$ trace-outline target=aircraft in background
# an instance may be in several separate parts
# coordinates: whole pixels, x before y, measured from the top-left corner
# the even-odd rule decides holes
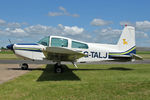
[[[132,61],[136,59],[142,59],[140,56],[136,55],[135,35],[135,28],[131,26],[125,26],[123,30],[120,38],[117,44],[115,45],[107,44],[89,43],[71,39],[69,38],[58,36],[51,36],[45,37],[42,39],[37,43],[21,43],[11,44],[7,46],[7,48],[12,50],[17,56],[22,57],[25,59],[36,60],[42,60],[46,59],[56,62],[55,67],[54,69],[56,73],[61,73],[63,70],[61,64],[62,61],[71,62],[76,67],[77,67],[76,62],[87,62],[106,61]],[[20,65],[23,70],[28,69],[28,65],[27,63],[24,63]]]

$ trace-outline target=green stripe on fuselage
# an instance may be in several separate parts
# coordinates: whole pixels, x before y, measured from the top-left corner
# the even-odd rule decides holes
[[[41,50],[37,48],[26,48],[18,47],[13,49],[15,49],[15,50],[19,49],[19,50],[23,49],[21,50]]]

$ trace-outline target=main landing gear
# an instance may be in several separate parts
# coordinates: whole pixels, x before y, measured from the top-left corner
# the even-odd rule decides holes
[[[21,69],[23,70],[27,70],[28,68],[28,64],[26,63],[22,63],[24,64],[20,64]]]
[[[54,72],[57,73],[62,73],[63,71],[63,69],[61,63],[56,63],[54,66]],[[27,63],[22,63],[24,64],[20,64],[21,69],[23,70],[27,70],[28,68],[29,67]]]
[[[54,72],[57,73],[62,73],[63,71],[62,65],[60,63],[56,63],[54,66]]]
[[[59,62],[55,64],[54,67],[54,72],[57,73],[63,73],[64,70],[60,62]],[[22,63],[24,64],[20,64],[21,69],[23,70],[27,70],[28,68],[29,67],[27,63]],[[73,64],[77,69],[77,66],[74,62]]]

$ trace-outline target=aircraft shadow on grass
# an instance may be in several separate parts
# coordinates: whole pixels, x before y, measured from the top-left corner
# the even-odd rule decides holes
[[[54,71],[54,65],[48,64],[50,65],[46,65],[45,71],[44,69],[43,72],[39,78],[38,77],[37,81],[56,81],[67,80],[72,81],[77,80],[75,81],[80,81],[81,80],[76,74],[75,75],[73,71],[81,71],[79,70],[84,71],[91,71],[106,70],[113,70],[126,71],[133,70],[133,69],[121,67],[114,67],[106,69],[84,69],[78,68],[80,69],[73,68],[75,69],[69,69],[68,66],[64,65],[63,64],[63,68],[65,72],[60,74],[52,72]]]
[[[96,70],[94,71],[99,70],[113,70],[126,71],[133,70],[135,69],[121,67],[110,67],[112,68],[104,69],[69,69],[73,71],[73,70],[77,70],[88,71],[93,71]]]
[[[54,73],[54,65],[50,64],[46,65],[45,71],[44,69],[43,72],[39,78],[38,77],[37,81],[56,81],[67,80],[72,81],[77,80],[75,81],[80,81],[80,79],[77,75],[73,73],[73,70],[70,70],[66,65],[62,65],[63,69],[65,72],[63,73]]]
[[[45,68],[29,68],[28,71],[38,70],[43,71],[39,78],[37,80],[38,82],[43,81],[60,81],[67,80],[72,81],[76,80],[74,81],[79,81],[81,80],[76,74],[75,75],[73,71],[91,71],[106,70],[114,70],[123,71],[127,71],[134,70],[134,69],[122,67],[113,67],[106,69],[98,68],[100,69],[92,69],[88,68],[90,69],[84,68],[86,69],[82,68],[76,69],[77,68],[69,69],[68,66],[64,65],[62,65],[64,70],[64,73],[59,73],[61,74],[57,73],[54,73],[54,65],[52,64],[47,64]],[[21,68],[8,68],[8,70],[21,70]]]
[[[27,72],[28,71],[32,71],[37,70],[44,71],[42,73],[37,80],[38,81],[55,81],[68,80],[72,81],[77,80],[75,81],[80,81],[80,78],[72,72],[74,70],[69,69],[66,65],[62,65],[63,69],[65,72],[63,73],[54,73],[54,65],[52,64],[47,64],[45,68],[28,68]],[[8,70],[23,70],[20,68],[8,68]]]

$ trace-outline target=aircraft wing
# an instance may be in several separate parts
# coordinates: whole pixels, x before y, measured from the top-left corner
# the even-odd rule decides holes
[[[45,54],[46,59],[56,61],[76,61],[76,59],[78,59],[82,57],[86,56],[86,55],[77,51],[74,51],[67,48],[57,47],[47,47],[45,48],[47,49],[43,50],[44,56]]]

